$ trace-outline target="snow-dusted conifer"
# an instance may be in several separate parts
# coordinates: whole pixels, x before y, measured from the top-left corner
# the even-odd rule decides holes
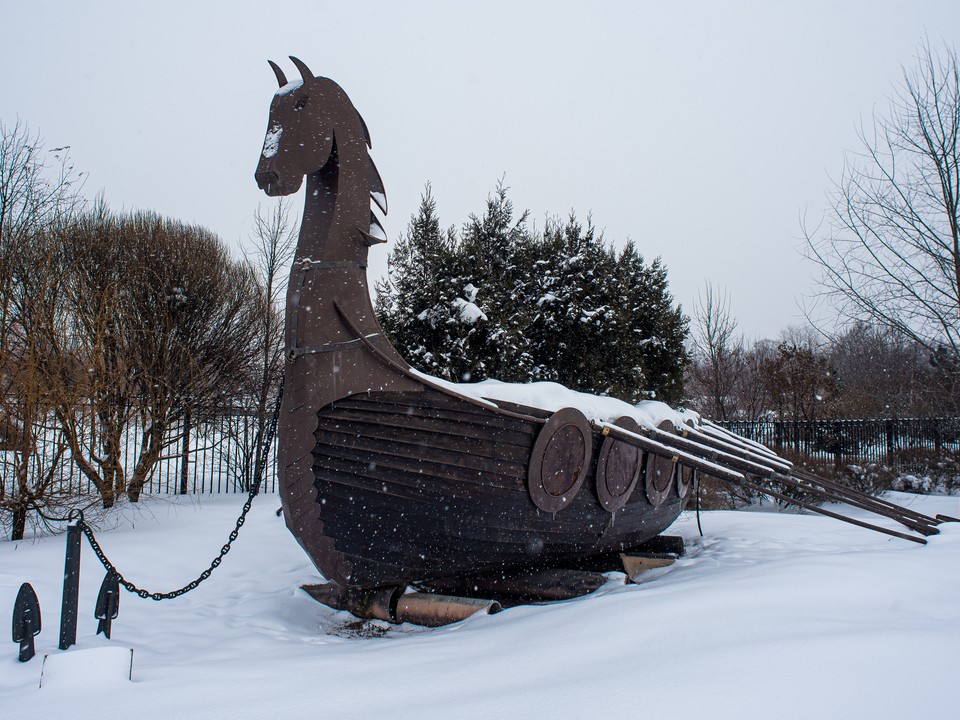
[[[688,320],[669,292],[666,268],[658,257],[648,266],[632,241],[628,242],[619,255],[613,281],[622,300],[619,309],[624,321],[624,329],[618,349],[618,361],[624,369],[634,363],[639,365],[638,369],[631,369],[632,376],[622,378],[613,385],[613,394],[624,397],[642,390],[644,397],[659,399],[669,403],[679,402],[683,395],[683,373],[688,360],[685,345],[688,328]],[[637,376],[642,378],[642,383],[636,383]]]
[[[659,260],[648,266],[630,242],[619,255],[588,220],[584,227],[572,214],[565,224],[549,220],[543,233],[531,233],[525,212],[517,219],[503,183],[489,196],[483,215],[470,217],[460,233],[441,231],[429,185],[417,214],[389,257],[389,280],[378,283],[377,312],[394,345],[417,368],[453,381],[476,381],[488,378],[517,382],[552,380],[577,390],[612,395],[633,401],[652,396],[669,401],[681,398],[686,320],[667,290],[666,271]]]
[[[525,327],[524,287],[530,280],[529,263],[533,253],[531,235],[527,225],[527,212],[515,219],[513,205],[507,196],[507,189],[501,181],[488,198],[483,215],[472,215],[463,227],[453,270],[465,294],[475,295],[473,303],[485,315],[484,320],[465,328],[461,322],[459,337],[463,364],[458,368],[461,379],[479,380],[493,378],[509,381],[526,381],[529,377],[528,341],[523,335]]]
[[[614,270],[613,252],[604,242],[589,220],[585,229],[572,214],[565,225],[550,221],[537,242],[538,258],[534,261],[531,273],[536,291],[528,307],[530,318],[527,334],[535,360],[533,374],[534,379],[554,380],[576,390],[602,392],[609,391],[610,362],[609,353],[619,334],[619,316],[616,311],[618,300],[609,282]]]
[[[379,281],[376,286],[376,310],[382,326],[393,343],[410,363],[423,371],[454,380],[449,371],[454,357],[454,339],[450,332],[450,325],[459,314],[452,304],[458,295],[450,272],[454,248],[454,231],[441,229],[430,184],[425,189],[417,215],[411,218],[406,234],[397,242],[388,259],[388,279]]]

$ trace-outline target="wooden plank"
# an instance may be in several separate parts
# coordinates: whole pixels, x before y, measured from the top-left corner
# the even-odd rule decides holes
[[[528,530],[516,527],[508,527],[484,523],[480,520],[475,522],[451,524],[447,526],[448,531],[454,537],[477,542],[515,545],[523,548],[526,554],[530,554],[530,548],[539,547],[541,552],[555,544],[574,545],[589,548],[595,545],[600,536],[600,528],[593,532],[580,529],[576,531],[555,527],[548,530]]]
[[[486,438],[499,443],[512,445],[529,450],[533,443],[534,433],[518,432],[513,429],[491,426],[484,423],[465,422],[449,417],[427,417],[415,414],[377,413],[359,409],[329,408],[320,413],[320,422],[331,421],[376,425],[428,432],[457,438],[474,436],[479,432]]]
[[[326,502],[321,511],[325,526],[337,539],[337,548],[345,552],[360,552],[370,558],[386,558],[392,555],[408,555],[404,562],[413,562],[412,568],[432,559],[441,559],[445,557],[446,537],[441,522],[428,516],[416,515],[418,522],[414,525],[406,520],[395,505],[374,505],[369,500],[361,501],[331,494],[325,498]],[[403,532],[408,527],[411,532]]]
[[[326,454],[366,461],[377,466],[381,465],[463,482],[490,483],[498,487],[526,492],[526,469],[523,465],[462,453],[446,452],[434,448],[397,445],[381,442],[376,439],[319,430],[316,434],[318,442],[313,455]]]
[[[361,463],[369,468],[374,467],[378,473],[383,467],[421,477],[426,481],[445,483],[442,487],[447,488],[446,483],[451,483],[449,493],[476,495],[486,486],[506,491],[528,495],[525,484],[520,478],[505,476],[462,467],[458,473],[452,470],[453,466],[433,463],[390,455],[372,454],[368,451],[340,446],[324,445],[319,447],[313,461],[317,463],[319,457],[328,457]],[[454,486],[460,484],[459,490]]]
[[[356,395],[337,401],[328,407],[332,410],[353,410],[380,415],[408,416],[484,425],[517,433],[535,435],[539,427],[519,419],[497,414],[495,411],[465,404],[440,406],[429,404],[414,404],[409,398],[398,396],[394,398],[385,397],[381,394]]]
[[[341,469],[333,469],[314,465],[314,473],[318,480],[326,483],[383,495],[401,500],[425,503],[432,505],[442,506],[450,502],[450,497],[446,494],[424,486],[423,483],[416,485],[401,484],[385,478],[375,478],[347,472]]]
[[[335,470],[316,465],[314,470],[319,480],[344,487],[338,494],[364,491],[433,506],[419,510],[424,513],[436,513],[444,519],[453,534],[474,537],[480,537],[480,526],[489,528],[495,533],[505,530],[525,534],[524,542],[537,535],[552,534],[568,537],[572,534],[593,537],[595,541],[606,524],[597,521],[592,528],[579,517],[566,520],[558,515],[539,513],[526,495],[492,488],[472,488],[472,492],[466,492],[462,483],[442,481],[425,483],[424,475],[401,472],[378,467],[377,475],[382,477],[367,477],[355,472],[363,472],[365,465],[353,462],[354,473],[345,473],[341,467]],[[464,533],[460,528],[467,526],[474,528]],[[333,458],[323,458],[324,463],[332,462]]]
[[[377,464],[375,469],[371,470],[368,456],[364,455],[361,459],[347,457],[352,451],[333,448],[330,453],[315,456],[314,472],[322,470],[328,480],[346,486],[360,486],[374,489],[385,482],[397,495],[418,497],[418,493],[436,500],[439,505],[459,500],[495,500],[499,493],[504,493],[504,497],[522,498],[523,489],[497,487],[489,483],[477,482],[468,483],[459,478],[437,477],[424,473],[391,467],[384,463]],[[333,456],[332,451],[337,451],[339,455]]]
[[[371,438],[383,441],[389,446],[408,445],[418,448],[427,448],[445,453],[462,454],[487,458],[495,460],[500,459],[525,467],[529,456],[529,447],[502,443],[491,437],[484,428],[469,428],[476,431],[472,433],[458,432],[439,433],[431,430],[424,430],[411,426],[389,425],[384,423],[372,421],[342,420],[325,415],[320,418],[319,430],[351,436]]]
[[[529,415],[545,419],[549,418],[554,412],[545,409],[502,400],[492,400],[497,406],[510,411]]]
[[[639,576],[646,571],[671,565],[675,562],[676,558],[672,556],[664,554],[646,553],[621,553],[620,557],[625,573],[631,581],[636,582]]]

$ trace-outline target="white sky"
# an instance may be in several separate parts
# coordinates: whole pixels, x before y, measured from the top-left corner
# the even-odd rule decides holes
[[[800,257],[800,215],[816,220],[824,209],[824,189],[841,168],[844,149],[855,149],[857,121],[884,107],[903,65],[911,65],[922,36],[958,45],[960,2],[661,2],[230,2],[54,2],[1,0],[0,117],[9,126],[19,117],[44,135],[48,147],[70,145],[78,168],[89,172],[88,192],[103,191],[113,209],[150,209],[209,227],[233,245],[248,234],[257,203],[267,203],[252,178],[266,129],[267,109],[276,85],[268,57],[296,78],[290,54],[343,85],[367,122],[391,207],[385,226],[391,241],[404,231],[426,182],[431,181],[445,226],[482,210],[485,198],[503,174],[517,209],[528,208],[540,227],[546,214],[591,213],[611,241],[635,240],[647,259],[663,256],[674,294],[688,312],[705,279],[729,290],[734,314],[748,336],[775,336],[781,328],[801,322],[800,297],[810,291],[812,268]],[[381,245],[371,253],[372,273],[383,272],[387,250]]]

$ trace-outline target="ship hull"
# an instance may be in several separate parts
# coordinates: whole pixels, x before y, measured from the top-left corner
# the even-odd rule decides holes
[[[375,392],[355,394],[327,405],[319,411],[313,455],[313,471],[317,518],[339,557],[336,568],[349,568],[343,576],[329,578],[346,586],[368,588],[484,573],[499,568],[581,562],[589,557],[630,549],[659,534],[677,518],[685,503],[675,486],[652,505],[643,487],[644,468],[638,468],[641,479],[623,505],[612,513],[602,507],[595,480],[604,437],[592,432],[586,479],[567,506],[556,512],[545,512],[532,501],[528,483],[531,458],[547,412],[539,418],[518,413],[505,414],[429,388],[421,392]]]

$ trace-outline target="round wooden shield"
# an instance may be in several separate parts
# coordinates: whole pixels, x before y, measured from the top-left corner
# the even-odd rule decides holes
[[[642,462],[642,454],[639,448],[607,435],[599,452],[596,479],[597,494],[601,505],[609,512],[614,512],[622,507],[628,500],[638,481]],[[627,415],[615,420],[614,425],[632,432],[640,433],[640,427],[634,419]]]
[[[592,432],[590,424],[582,412],[574,408],[563,408],[553,414],[539,432],[532,451],[528,472],[528,489],[532,500],[537,507],[548,512],[556,512],[568,506],[576,496],[588,472],[592,455]]]
[[[694,478],[695,470],[689,466],[679,465],[677,469],[677,492],[680,499],[683,500],[687,498],[690,493]]]
[[[658,507],[664,503],[669,495],[674,480],[677,464],[672,458],[662,457],[649,453],[647,459],[645,477],[645,489],[647,498],[652,505]],[[665,432],[674,432],[673,424],[667,420],[660,424],[659,429]]]

